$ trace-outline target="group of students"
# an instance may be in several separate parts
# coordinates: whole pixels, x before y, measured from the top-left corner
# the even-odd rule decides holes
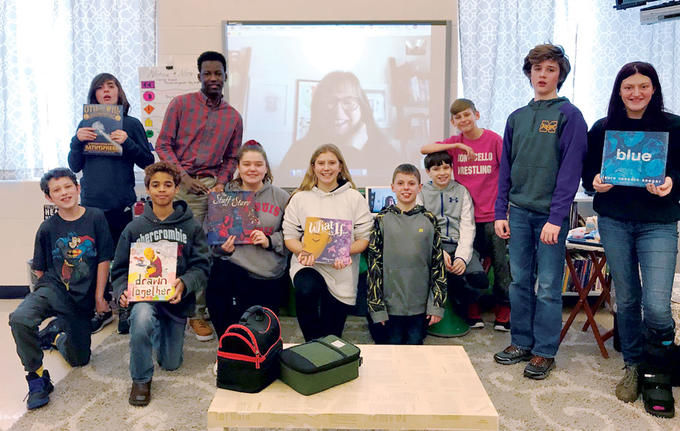
[[[195,314],[194,300],[206,284],[206,300],[215,329],[219,335],[251,304],[264,304],[277,311],[287,282],[286,268],[294,287],[298,322],[306,341],[332,333],[341,337],[347,316],[356,302],[360,252],[368,251],[368,302],[371,332],[377,343],[422,344],[428,326],[442,320],[447,294],[473,327],[483,327],[477,300],[489,284],[478,253],[489,256],[494,269],[495,329],[511,331],[511,344],[493,358],[503,366],[527,361],[524,377],[544,380],[554,368],[561,326],[561,292],[569,209],[582,178],[585,189],[596,191],[593,208],[598,212],[600,233],[616,289],[617,315],[626,373],[615,391],[618,398],[630,403],[642,392],[646,410],[657,416],[672,417],[675,409],[670,380],[674,325],[669,306],[677,249],[678,202],[680,118],[664,110],[660,82],[652,65],[640,61],[624,65],[616,77],[607,115],[589,130],[578,108],[557,93],[571,69],[563,48],[549,44],[535,46],[525,57],[523,69],[535,93],[532,101],[509,116],[503,138],[476,125],[480,115],[472,101],[458,98],[451,107],[451,122],[461,133],[442,142],[423,146],[426,170],[432,181],[422,186],[419,170],[409,163],[395,168],[391,186],[398,201],[373,217],[353,181],[341,150],[331,143],[321,143],[312,154],[302,182],[292,195],[274,185],[265,150],[252,140],[241,147],[241,116],[220,98],[226,75],[225,59],[216,53],[203,53],[198,62],[202,92],[177,97],[168,109],[157,149],[163,161],[145,167],[145,185],[150,198],[143,215],[122,228],[114,256],[114,243],[104,221],[119,215],[87,206],[114,200],[97,194],[112,177],[128,178],[132,190],[132,164],[147,165],[152,161],[142,156],[147,141],[132,142],[132,128],[111,135],[124,146],[125,175],[111,171],[109,178],[92,179],[105,167],[87,167],[95,157],[85,155],[82,197],[87,208],[78,205],[79,186],[73,173],[63,168],[46,173],[40,187],[60,211],[41,225],[37,235],[33,267],[41,279],[9,319],[29,385],[28,409],[46,405],[52,387],[47,370],[42,370],[42,348],[56,347],[73,366],[89,362],[90,335],[84,328],[93,310],[108,311],[104,295],[111,259],[114,299],[123,307],[130,307],[130,370],[133,382],[129,402],[134,405],[149,404],[154,348],[159,366],[171,370],[181,366],[185,322]],[[599,176],[605,130],[669,131],[666,179],[663,185],[640,188],[606,185]],[[179,241],[176,292],[168,303],[128,303],[125,293],[130,243],[147,238]],[[254,192],[261,228],[251,234],[252,244],[236,245],[232,236],[223,244],[209,248],[194,208],[209,190],[245,190]],[[352,221],[351,259],[339,259],[333,264],[321,264],[302,246],[306,218],[325,217]],[[196,136],[219,125],[229,128],[221,143],[196,144]],[[115,77],[93,86],[97,100],[112,80],[119,100],[122,90]],[[79,130],[70,147],[77,153],[89,136]],[[55,314],[58,322],[38,332],[39,323]],[[237,174],[234,180],[225,164],[234,166]],[[193,132],[180,122],[194,120]],[[181,116],[182,106],[195,115]]]

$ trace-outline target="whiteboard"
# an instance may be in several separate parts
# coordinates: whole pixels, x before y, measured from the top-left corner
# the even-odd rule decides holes
[[[170,102],[175,96],[200,90],[200,83],[197,77],[198,73],[195,68],[139,67],[139,83],[141,107],[140,118],[145,129],[148,140],[155,147],[156,139],[161,129],[166,109]]]

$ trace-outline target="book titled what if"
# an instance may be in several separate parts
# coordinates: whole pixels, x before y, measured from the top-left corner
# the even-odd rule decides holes
[[[312,217],[307,217],[305,221],[305,228],[302,241],[303,245],[303,250],[314,255],[316,263],[334,264],[338,260],[349,263],[350,259],[350,248],[352,241],[352,220]]]

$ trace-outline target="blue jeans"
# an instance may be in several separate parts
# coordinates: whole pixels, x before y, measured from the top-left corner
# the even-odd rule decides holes
[[[422,345],[426,334],[427,322],[424,314],[408,316],[390,316],[385,326],[387,344],[408,345]]]
[[[185,322],[181,322],[170,316],[157,304],[144,302],[133,304],[129,319],[130,325],[130,371],[133,382],[140,383],[150,382],[154,369],[152,354],[155,349],[158,364],[165,370],[175,370],[182,365]]]
[[[511,332],[511,344],[525,350],[530,350],[532,354],[552,359],[557,353],[562,322],[562,301],[561,290],[565,261],[565,243],[568,230],[568,220],[563,221],[556,245],[546,245],[540,241],[540,233],[548,219],[548,215],[539,213],[510,205],[509,218],[510,231],[509,248],[509,255],[512,280],[509,291],[512,327]]]
[[[678,233],[676,223],[654,223],[630,221],[622,221],[607,217],[601,216],[597,222],[614,284],[617,309],[617,321],[623,357],[626,364],[640,364],[643,359],[645,339],[656,346],[674,339],[674,325],[670,305],[677,251]],[[644,312],[644,327],[642,314]]]

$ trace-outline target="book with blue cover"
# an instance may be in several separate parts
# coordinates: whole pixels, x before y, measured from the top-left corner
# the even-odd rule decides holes
[[[609,184],[627,186],[644,187],[648,184],[660,185],[664,183],[668,145],[668,132],[646,131],[622,131],[608,130],[605,134],[605,138],[600,176],[603,182]]]
[[[253,230],[259,229],[260,223],[256,211],[253,192],[241,191],[225,191],[220,193],[210,192],[208,198],[208,211],[204,223],[204,227],[207,233],[207,240],[209,245],[221,245],[231,236],[235,236],[235,244],[253,244],[250,236]]]
[[[88,142],[85,144],[83,152],[87,154],[105,155],[112,156],[122,156],[122,146],[111,139],[110,135],[113,131],[123,129],[123,119],[122,115],[123,109],[123,105],[93,104],[85,104],[83,107],[83,116],[82,127],[93,127],[97,136],[94,141]]]

